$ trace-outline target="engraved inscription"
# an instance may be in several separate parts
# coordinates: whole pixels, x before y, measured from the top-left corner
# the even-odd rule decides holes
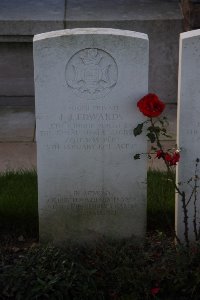
[[[116,84],[118,76],[118,72],[116,63],[112,56],[106,52],[100,49],[92,48],[88,48],[80,51],[73,55],[68,62],[66,66],[66,81],[69,87],[79,96],[88,99],[94,99],[101,98],[108,94]]]
[[[190,128],[185,128],[185,134],[191,136],[191,137],[193,141],[194,142],[198,142],[199,144],[200,138],[200,122],[191,121],[191,125]]]
[[[78,104],[71,105],[73,104],[68,105],[65,112],[53,116],[53,119],[46,124],[46,128],[41,128],[37,135],[48,141],[44,145],[44,146],[48,152],[65,152],[73,150],[76,151],[104,151],[104,150],[112,152],[127,152],[128,156],[134,149],[135,145],[132,140],[133,124],[125,119],[120,106],[108,104],[104,105],[98,105],[92,102],[90,105],[86,104],[76,105]]]
[[[88,215],[105,215],[109,216],[112,215],[116,215],[123,210],[135,209],[136,207],[135,203],[133,203],[133,198],[128,195],[119,197],[114,195],[109,191],[84,190],[86,191],[75,190],[67,195],[63,195],[57,194],[52,197],[46,196],[46,201],[47,205],[46,209],[52,210],[61,209],[67,209],[71,214]]]

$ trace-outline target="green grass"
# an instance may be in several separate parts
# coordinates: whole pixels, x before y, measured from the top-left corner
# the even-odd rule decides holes
[[[7,232],[19,235],[21,234],[30,236],[37,237],[38,233],[37,183],[37,175],[35,171],[20,171],[18,172],[8,172],[0,175],[0,232]],[[167,180],[166,173],[157,171],[148,171],[148,184],[147,188],[148,192],[147,223],[148,230],[168,231],[168,227],[166,221],[163,221],[166,213],[172,226],[174,225],[174,191],[171,182]]]
[[[0,175],[0,232],[3,233],[7,232],[19,235],[21,234],[37,236],[38,228],[38,221],[37,186],[37,178],[36,171],[19,171],[17,172],[10,172],[4,173]]]
[[[166,172],[157,171],[153,170],[148,171],[147,190],[148,199],[147,206],[147,226],[148,230],[156,230],[165,231],[165,232],[169,230],[169,224],[174,228],[175,212],[175,192],[172,181],[169,180]],[[175,173],[174,178],[175,180]]]

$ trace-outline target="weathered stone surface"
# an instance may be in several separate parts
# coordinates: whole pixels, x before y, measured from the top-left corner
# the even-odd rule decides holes
[[[199,120],[200,108],[200,84],[199,86],[200,78],[200,30],[196,30],[180,34],[180,51],[179,74],[179,84],[178,107],[178,117],[177,124],[178,128],[177,137],[177,144],[182,148],[181,155],[181,160],[177,169],[178,174],[177,177],[177,181],[182,183],[180,187],[186,194],[186,203],[190,197],[192,190],[192,186],[194,186],[194,180],[196,159],[200,157],[200,124]],[[183,214],[181,198],[177,196],[176,203],[176,228],[179,238],[184,239],[184,231]],[[194,193],[188,206],[187,207],[189,218],[188,220],[189,224],[189,237],[194,240],[193,223],[195,211],[194,210]],[[197,204],[197,224],[199,229],[200,213],[200,204],[198,199]],[[192,177],[193,179],[189,184],[187,183]],[[199,177],[199,165],[197,174]]]
[[[3,107],[9,106],[15,108],[13,107],[18,107],[16,106],[23,108],[24,106],[28,106],[34,108],[35,102],[35,98],[32,96],[0,96],[0,106]]]
[[[176,133],[177,125],[177,106],[175,103],[171,104],[167,103],[164,111],[162,114],[163,117],[164,115],[167,119],[168,123],[167,129],[167,133],[169,136],[170,137],[160,136],[160,140],[164,141],[169,140],[174,141],[174,147],[175,145],[176,137],[177,131]]]
[[[29,142],[30,143],[22,142],[18,143],[10,142],[12,143],[6,142],[4,143],[0,143],[0,172],[3,172],[17,170],[35,170],[36,168],[36,147],[35,143]]]
[[[12,141],[13,142],[23,142],[32,141],[34,140],[35,124],[35,118],[34,111],[33,107],[0,107],[0,143]]]
[[[64,27],[65,4],[65,0],[27,0],[0,0],[0,35],[33,35],[37,33],[59,29],[63,29]]]
[[[138,20],[161,20],[165,19],[168,20],[180,18],[180,9],[176,1],[149,0],[140,0],[136,1],[128,0],[103,0],[99,1],[87,0],[84,1],[80,0],[67,0],[67,6],[66,21],[70,21],[74,20],[79,21],[105,21]]]
[[[32,47],[32,43],[0,43],[0,96],[27,96],[34,95],[34,89],[33,68],[33,60]]]
[[[60,31],[37,35],[34,39],[34,55],[37,131],[37,161],[39,196],[40,236],[41,240],[63,241],[69,238],[80,240],[88,240],[102,234],[114,238],[123,238],[132,236],[143,237],[145,232],[146,216],[146,160],[136,161],[132,158],[135,153],[146,152],[146,142],[143,136],[134,138],[132,129],[144,119],[136,108],[137,100],[148,92],[148,40],[146,35],[128,31],[95,28]]]
[[[151,0],[141,0],[137,1],[129,0],[106,0],[98,1],[88,0],[84,1],[78,0],[68,0],[67,4],[66,23],[68,28],[91,27],[107,27],[131,30],[148,34],[150,43],[149,74],[149,91],[157,93],[165,102],[172,103],[176,103],[177,97],[178,48],[179,34],[183,31],[182,22],[183,18],[179,4],[175,1]]]
[[[8,42],[15,41],[21,42],[26,41],[30,42],[30,36],[37,33],[66,28],[93,27],[100,27],[115,28],[138,31],[148,34],[150,41],[150,61],[149,90],[156,93],[167,102],[176,102],[177,92],[178,37],[179,33],[183,31],[181,11],[177,1],[149,0],[140,0],[136,1],[128,0],[104,0],[98,1],[88,0],[84,1],[80,0],[68,0],[65,4],[65,0],[42,0],[44,1],[22,0],[2,0],[0,3],[0,41]],[[16,90],[17,84],[21,87],[23,83],[16,80],[13,86],[12,90]],[[7,87],[6,94],[10,89],[9,82],[5,80],[3,84]],[[33,85],[32,77],[31,81],[27,80],[27,86],[31,89]],[[13,74],[15,70],[18,71],[15,67]],[[29,65],[32,59],[31,57]]]

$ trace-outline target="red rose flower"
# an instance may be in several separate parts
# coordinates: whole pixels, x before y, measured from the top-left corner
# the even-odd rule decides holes
[[[160,289],[159,287],[155,287],[151,289],[151,294],[154,296],[159,293]]]
[[[163,111],[165,107],[165,104],[159,99],[157,95],[153,94],[149,93],[151,94],[148,94],[138,101],[137,105],[139,109],[145,116],[150,117],[158,117]]]

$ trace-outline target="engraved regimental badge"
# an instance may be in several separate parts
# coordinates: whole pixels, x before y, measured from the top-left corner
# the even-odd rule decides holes
[[[100,49],[92,48],[87,48],[78,52],[71,57],[68,62],[66,66],[66,81],[69,87],[79,96],[88,99],[94,99],[103,97],[110,92],[117,82],[118,72],[116,63],[112,56],[106,52]]]

